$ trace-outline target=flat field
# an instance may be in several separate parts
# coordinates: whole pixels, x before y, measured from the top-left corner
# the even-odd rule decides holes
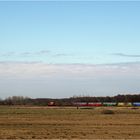
[[[58,107],[54,108],[42,107],[8,107],[0,106],[0,139],[140,139],[140,108],[110,107],[99,107],[90,109],[86,108],[82,109]],[[111,109],[116,114],[105,114],[101,112],[107,109]]]

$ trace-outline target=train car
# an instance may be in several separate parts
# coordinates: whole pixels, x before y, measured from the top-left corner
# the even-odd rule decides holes
[[[102,102],[103,106],[117,106],[117,103],[115,102],[103,102],[103,104]]]
[[[118,102],[117,105],[119,107],[124,107],[125,105],[125,103],[123,102]]]
[[[88,106],[98,107],[102,106],[102,103],[100,102],[90,102],[89,101]]]
[[[82,106],[80,107],[84,106],[88,106],[88,103],[84,102],[77,102],[72,104],[75,106]]]
[[[132,107],[134,105],[130,102],[124,104],[128,107]]]
[[[80,107],[86,106],[93,107],[97,107],[102,106],[102,103],[100,102],[88,102],[90,103],[84,102],[77,102],[72,104],[75,106],[80,106],[78,107],[82,106]]]
[[[140,102],[134,102],[132,103],[134,107],[135,106],[140,107]]]
[[[130,102],[120,102],[116,105],[119,107],[131,107],[132,105],[132,103]]]

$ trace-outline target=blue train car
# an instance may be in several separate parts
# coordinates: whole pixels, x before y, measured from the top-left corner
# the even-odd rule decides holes
[[[140,102],[133,102],[133,106],[139,106],[140,108]]]

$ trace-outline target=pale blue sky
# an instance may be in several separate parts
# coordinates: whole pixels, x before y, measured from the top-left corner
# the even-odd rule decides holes
[[[0,57],[2,61],[41,61],[49,63],[86,63],[95,64],[124,62],[135,61],[139,61],[139,57],[126,57],[122,57],[113,54],[122,53],[128,55],[137,55],[140,50],[139,38],[140,34],[140,2],[0,2],[0,20],[1,18],[0,27],[0,37],[1,39],[0,44],[0,48],[1,52]],[[40,56],[36,55],[25,56],[19,54],[23,53],[35,53],[41,51],[49,51],[49,53]],[[2,55],[7,53],[12,55],[10,55]]]
[[[140,91],[140,87],[138,86],[140,82],[139,74],[140,70],[140,18],[140,1],[99,1],[101,2],[93,1],[72,1],[52,1],[33,2],[25,1],[9,1],[5,2],[0,1],[0,78],[1,76],[0,85],[1,97],[5,97],[13,95],[25,95],[33,97],[66,97],[83,94],[88,95],[113,95],[119,93],[131,93]]]

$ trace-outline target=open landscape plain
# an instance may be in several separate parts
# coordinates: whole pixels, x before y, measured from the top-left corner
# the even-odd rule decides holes
[[[72,139],[70,138],[77,139],[116,139],[136,139],[140,138],[140,109],[136,108],[128,107],[130,108],[122,107],[107,107],[85,108],[81,108],[77,109],[76,107],[21,107],[15,106],[17,107],[0,106],[0,139],[55,139],[59,139],[59,138],[63,139],[67,138]],[[105,113],[105,110],[112,110],[114,113]]]

